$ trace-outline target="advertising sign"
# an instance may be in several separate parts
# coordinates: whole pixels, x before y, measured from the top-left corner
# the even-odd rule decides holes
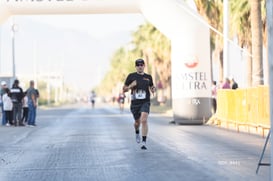
[[[211,95],[211,75],[210,68],[209,49],[210,51],[209,42],[209,37],[205,35],[207,30],[202,30],[198,32],[187,32],[186,36],[182,36],[172,40],[172,80],[174,81],[172,94],[173,98],[199,97],[207,97]]]
[[[181,124],[201,124],[211,116],[211,76],[210,63],[209,30],[203,26],[194,26],[195,30],[188,31],[181,35],[181,34],[172,40],[172,96],[174,119],[175,122]]]

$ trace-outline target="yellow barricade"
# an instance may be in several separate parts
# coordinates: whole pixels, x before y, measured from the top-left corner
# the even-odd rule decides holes
[[[269,87],[267,86],[259,86],[251,88],[243,89],[238,89],[234,90],[228,89],[219,89],[217,93],[217,110],[215,115],[214,115],[217,119],[221,121],[235,123],[239,132],[239,126],[242,125],[253,126],[257,128],[260,127],[267,129],[271,128],[270,127],[270,121]]]
[[[259,92],[258,88],[254,87],[256,88],[249,88],[245,91],[247,91],[247,96],[249,108],[248,113],[248,123],[252,125],[258,125],[259,117],[258,119],[259,109]]]
[[[269,126],[270,124],[270,102],[269,91],[269,87],[267,86],[259,86],[259,94],[260,98],[259,105],[259,116],[257,117],[261,118],[259,120],[259,124],[262,125]]]
[[[245,89],[238,89],[234,91],[236,99],[234,105],[236,107],[235,112],[236,122],[237,120],[239,124],[246,124],[248,121],[248,108],[249,110],[248,103],[247,94]]]
[[[219,118],[221,120],[226,120],[226,115],[225,113],[227,108],[226,103],[226,95],[224,91],[225,90],[218,90],[217,95],[217,107],[216,114],[217,118]]]

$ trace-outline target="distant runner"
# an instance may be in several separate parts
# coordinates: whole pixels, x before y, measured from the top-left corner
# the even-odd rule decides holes
[[[95,109],[95,101],[96,95],[94,91],[91,92],[90,101],[93,109],[94,107]]]

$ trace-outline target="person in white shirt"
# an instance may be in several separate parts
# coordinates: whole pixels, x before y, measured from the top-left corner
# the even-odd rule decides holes
[[[13,125],[13,121],[12,123],[13,117],[13,105],[10,95],[11,97],[10,92],[10,91],[7,87],[5,90],[5,92],[2,97],[3,103],[3,108],[5,112],[6,120],[6,126],[10,126]]]
[[[0,104],[2,115],[2,125],[6,125],[6,119],[5,112],[3,108],[3,103],[2,98],[3,94],[4,96],[5,90],[7,87],[7,83],[5,81],[1,81],[0,94]]]

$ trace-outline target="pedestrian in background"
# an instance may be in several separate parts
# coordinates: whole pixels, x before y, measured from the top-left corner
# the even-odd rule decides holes
[[[14,125],[13,120],[13,104],[11,98],[11,93],[8,87],[7,89],[6,87],[5,92],[2,98],[3,102],[3,108],[5,113],[6,121],[6,126],[9,126]]]
[[[224,89],[230,89],[231,88],[230,84],[230,80],[227,78],[225,78],[225,82],[223,84],[221,88]]]
[[[21,119],[22,113],[22,102],[24,95],[23,89],[19,86],[19,80],[15,79],[13,85],[11,89],[11,99],[13,103],[13,115],[14,125],[17,126],[17,125],[21,126],[25,126],[22,122],[22,117]]]
[[[125,97],[126,97],[123,91],[119,93],[118,102],[121,114],[124,110]]]
[[[92,91],[90,97],[90,101],[93,109],[95,106],[95,101],[96,95],[95,91]]]
[[[215,114],[216,113],[217,105],[217,83],[218,82],[214,81],[212,83],[212,113]]]
[[[32,126],[36,126],[36,114],[37,104],[37,100],[38,96],[37,91],[34,87],[34,82],[32,79],[30,82],[30,85],[28,89],[27,90],[28,107],[28,121],[27,121],[29,126],[34,127]]]
[[[20,121],[24,123],[27,124],[28,116],[28,103],[27,92],[24,93],[23,104],[23,112],[22,121]]]
[[[7,85],[5,81],[1,81],[1,85],[0,96],[0,103],[2,115],[2,125],[6,125],[6,119],[5,112],[3,108],[3,104],[2,97],[4,94],[7,87]]]
[[[231,80],[231,88],[233,89],[237,89],[238,88],[238,84],[234,79],[234,78],[229,79]]]
[[[136,59],[135,64],[136,72],[132,73],[129,74],[126,79],[124,84],[123,91],[124,92],[131,90],[131,102],[130,109],[135,121],[134,125],[136,136],[136,142],[140,144],[140,133],[139,129],[141,125],[142,140],[142,144],[141,149],[147,149],[146,145],[148,130],[148,123],[147,123],[150,110],[150,92],[154,93],[155,91],[155,85],[154,87],[152,76],[144,72],[145,64],[144,60],[142,59]]]

